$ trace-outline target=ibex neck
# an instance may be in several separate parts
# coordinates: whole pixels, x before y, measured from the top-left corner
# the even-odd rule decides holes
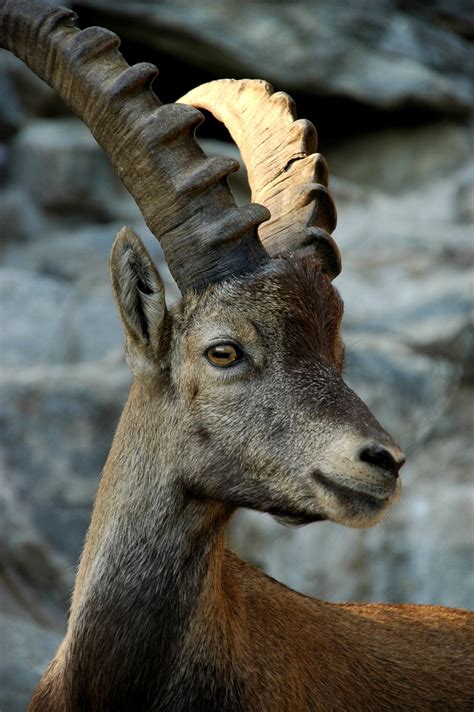
[[[152,701],[165,694],[171,680],[180,675],[179,667],[193,636],[192,645],[202,649],[222,634],[222,626],[226,627],[226,608],[222,569],[226,525],[231,512],[220,504],[191,499],[184,490],[177,475],[167,469],[165,456],[161,457],[158,432],[156,451],[143,453],[143,421],[128,417],[126,408],[105,470],[77,580],[65,648],[66,673],[72,694],[71,707],[81,709],[130,709],[152,709]],[[200,632],[204,640],[196,640]]]

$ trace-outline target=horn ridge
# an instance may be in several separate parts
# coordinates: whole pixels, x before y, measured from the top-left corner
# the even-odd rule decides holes
[[[151,89],[153,82],[160,72],[153,64],[145,62],[141,62],[127,68],[114,80],[110,90],[111,97],[116,100],[123,99],[124,97],[139,93],[144,90]]]
[[[121,43],[119,37],[112,32],[103,28],[93,26],[81,30],[72,38],[71,47],[71,58],[74,57],[73,61],[81,61],[85,62],[94,60],[96,57],[103,56],[109,53],[114,54],[118,51]]]
[[[207,157],[204,162],[200,162],[195,171],[190,176],[185,176],[182,182],[176,186],[177,194],[195,194],[205,190],[217,180],[228,177],[229,173],[239,170],[239,163],[235,159],[224,156],[214,156],[212,157]]]

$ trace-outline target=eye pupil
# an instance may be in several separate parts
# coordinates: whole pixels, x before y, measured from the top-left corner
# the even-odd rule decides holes
[[[231,344],[218,344],[210,347],[206,352],[206,356],[209,362],[214,365],[224,367],[231,366],[242,358],[242,352],[235,346]]]

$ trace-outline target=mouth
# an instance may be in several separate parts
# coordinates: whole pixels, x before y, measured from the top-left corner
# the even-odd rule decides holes
[[[319,471],[314,471],[312,474],[314,481],[336,497],[339,505],[343,507],[349,515],[355,516],[359,516],[362,509],[368,514],[378,514],[396,499],[400,486],[398,480],[388,481],[376,492],[372,491],[368,492],[366,489],[350,487],[336,482]]]
[[[312,514],[306,513],[302,513],[298,511],[290,511],[286,508],[274,507],[268,510],[268,513],[280,524],[291,527],[297,527],[313,523],[327,520],[328,518],[325,514],[319,513]]]
[[[396,500],[400,491],[400,483],[398,479],[381,478],[378,482],[372,481],[367,483],[367,488],[348,486],[335,481],[318,470],[314,470],[311,474],[313,481],[336,500],[335,504],[319,505],[317,511],[297,508],[293,510],[286,506],[275,506],[270,509],[266,510],[277,522],[286,526],[295,527],[328,520],[351,527],[368,527],[378,522],[388,506]]]

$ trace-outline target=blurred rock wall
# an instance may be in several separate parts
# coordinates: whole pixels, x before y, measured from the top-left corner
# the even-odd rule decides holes
[[[147,2],[84,0],[75,4],[85,23],[101,23],[121,33],[128,61],[153,60],[163,69],[156,92],[171,101],[198,81],[224,76],[261,76],[293,94],[305,115],[317,124],[332,176],[331,187],[339,209],[338,238],[345,268],[337,283],[346,304],[347,379],[407,451],[403,496],[384,523],[368,531],[347,530],[327,522],[295,530],[281,527],[265,516],[242,510],[232,522],[230,544],[246,558],[295,589],[331,600],[404,601],[472,606],[473,339],[472,335],[474,180],[472,145],[473,48],[468,3],[322,0],[315,2]],[[126,222],[142,234],[166,281],[170,302],[178,296],[159,249],[89,132],[66,111],[54,94],[5,51],[0,54],[0,435],[0,709],[22,710],[64,627],[69,597],[97,483],[131,379],[122,352],[122,336],[108,281],[107,257],[116,231]],[[207,152],[235,152],[235,147],[204,139]],[[233,182],[239,201],[247,200],[244,174]]]

